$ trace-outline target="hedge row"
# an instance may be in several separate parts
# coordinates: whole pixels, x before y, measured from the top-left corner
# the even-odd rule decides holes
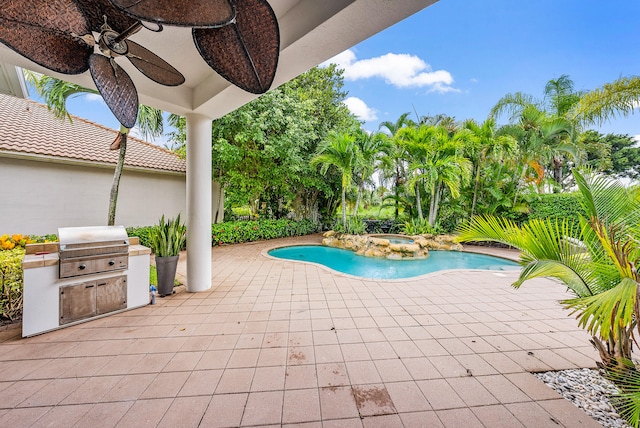
[[[264,219],[266,220],[229,222],[220,223],[212,225],[212,245],[229,244],[287,237],[307,235],[319,231],[319,225],[311,220],[303,220],[297,221],[284,219],[276,220]]]
[[[559,193],[555,194],[543,194],[529,203],[529,213],[517,213],[511,212],[507,217],[520,224],[533,219],[544,219],[561,220],[567,218],[576,219],[580,216],[586,216],[586,212],[582,206],[582,195],[579,193]]]
[[[318,224],[310,220],[303,220],[297,221],[284,219],[276,220],[263,219],[254,221],[230,221],[216,224],[212,224],[211,231],[212,246],[223,244],[228,244],[295,236],[301,236],[317,232],[319,228]],[[126,229],[128,236],[136,236],[140,238],[140,244],[149,247],[150,245],[150,234],[152,226],[145,227],[129,227]]]

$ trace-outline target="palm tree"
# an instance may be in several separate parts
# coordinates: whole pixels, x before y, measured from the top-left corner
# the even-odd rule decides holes
[[[358,156],[356,168],[358,175],[358,185],[357,196],[354,211],[354,216],[357,215],[359,206],[365,183],[370,179],[379,163],[384,155],[389,150],[390,146],[388,139],[384,138],[381,133],[369,133],[360,128],[355,133],[355,142],[358,148],[357,152]]]
[[[100,94],[97,90],[90,89],[49,76],[37,74],[29,71],[24,71],[28,81],[33,84],[39,95],[43,97],[46,104],[58,119],[73,121],[66,107],[67,100],[73,96],[83,94]],[[110,150],[119,150],[118,160],[114,174],[109,201],[107,225],[115,225],[115,219],[120,180],[124,165],[126,155],[127,137],[130,130],[121,125],[118,134],[110,146]],[[163,135],[163,120],[161,111],[151,107],[140,105],[138,111],[137,124],[139,129],[146,139],[147,138]]]
[[[600,124],[618,115],[627,116],[632,113],[638,106],[640,102],[640,76],[632,76],[628,77],[623,77],[587,93],[582,96],[577,105],[574,113],[576,118],[587,123],[595,123]]]
[[[482,168],[489,159],[499,161],[505,156],[511,156],[515,154],[517,149],[517,141],[513,136],[507,135],[498,135],[495,119],[489,118],[481,124],[479,124],[473,120],[465,121],[462,128],[469,130],[471,134],[470,142],[467,146],[467,151],[470,155],[473,166],[474,184],[471,209],[471,218],[475,214]]]
[[[587,215],[578,221],[566,220],[559,222],[546,219],[531,220],[520,228],[510,220],[488,216],[474,217],[471,222],[459,229],[461,241],[495,241],[521,249],[521,263],[524,268],[513,286],[518,288],[527,280],[542,276],[558,278],[577,297],[563,302],[566,307],[578,313],[579,324],[588,329],[605,365],[615,362],[620,358],[630,358],[631,332],[636,326],[636,318],[640,313],[636,303],[640,277],[636,268],[640,258],[640,204],[623,185],[611,178],[573,170]]]
[[[324,175],[331,166],[335,167],[341,174],[342,223],[344,228],[346,228],[346,191],[350,187],[352,180],[353,172],[357,162],[357,146],[355,143],[355,137],[349,133],[333,133],[328,136],[326,141],[320,146],[316,155],[311,159],[310,164],[313,167],[321,165],[321,173]]]
[[[428,221],[432,227],[436,224],[440,201],[444,190],[448,189],[453,198],[458,198],[460,194],[460,188],[469,181],[472,167],[471,162],[463,156],[463,149],[470,134],[466,131],[458,131],[451,135],[447,127],[432,127],[424,125],[417,129],[413,128],[403,129],[398,135],[399,142],[407,138],[410,142],[408,148],[415,155],[410,163],[410,168],[414,173],[409,181],[409,186],[415,186],[421,183],[428,191],[430,195],[430,205]]]
[[[536,176],[535,182],[538,186],[542,185],[545,175],[543,163],[551,158],[560,151],[578,156],[570,143],[554,145],[561,137],[570,133],[570,126],[565,119],[551,116],[547,113],[539,109],[534,104],[523,107],[516,123],[502,128],[501,133],[514,137],[518,143],[518,155],[514,172],[514,182],[526,178],[527,168],[531,168]],[[514,205],[518,197],[517,188],[514,196]]]
[[[520,262],[523,267],[519,277],[512,285],[518,289],[525,281],[538,277],[553,277],[564,283],[575,297],[561,302],[576,315],[580,326],[587,329],[592,336],[591,342],[599,352],[601,360],[599,364],[614,381],[631,377],[636,380],[636,385],[618,384],[624,393],[636,393],[635,397],[626,397],[623,413],[637,426],[640,409],[640,379],[631,359],[632,336],[635,329],[640,333],[638,322],[640,311],[638,296],[640,277],[637,267],[640,263],[640,202],[620,183],[608,177],[579,172],[574,169],[573,173],[582,196],[587,215],[577,220],[554,221],[547,219],[532,220],[520,227],[509,220],[490,216],[474,217],[471,222],[459,229],[461,241],[495,241],[521,249]]]
[[[394,216],[397,220],[399,213],[400,190],[405,180],[405,163],[401,154],[402,151],[396,141],[395,137],[399,130],[405,127],[413,127],[417,125],[409,118],[410,112],[405,112],[394,122],[384,121],[379,124],[379,130],[387,129],[391,142],[391,146],[386,157],[382,162],[383,170],[383,174],[389,177],[387,173],[391,173],[390,175],[393,180],[395,199],[395,214]]]
[[[522,122],[522,117],[536,111],[541,116],[545,116],[548,122],[563,123],[565,132],[547,136],[544,142],[540,142],[539,149],[544,150],[546,158],[550,164],[554,179],[558,186],[562,187],[563,179],[563,174],[562,170],[565,164],[564,156],[568,155],[576,160],[580,160],[581,156],[577,143],[580,132],[579,122],[574,117],[571,111],[578,102],[583,93],[574,89],[574,84],[568,75],[563,75],[556,79],[551,79],[546,83],[543,93],[543,99],[538,99],[530,95],[519,92],[503,96],[491,110],[490,117],[494,118],[506,113],[510,115],[510,123]]]
[[[420,195],[422,180],[418,177],[422,177],[424,173],[424,168],[431,150],[431,140],[437,131],[436,127],[423,124],[417,127],[407,127],[399,130],[396,135],[396,139],[404,150],[403,156],[408,162],[409,181],[412,185],[410,187],[410,192],[415,193],[416,199],[416,206],[418,214],[418,218],[422,221],[424,218],[422,208],[421,195]]]

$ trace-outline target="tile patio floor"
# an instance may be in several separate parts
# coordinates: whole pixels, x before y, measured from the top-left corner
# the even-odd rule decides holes
[[[269,247],[298,242],[320,242],[318,236],[212,248],[212,290],[196,294],[181,292],[145,307],[23,340],[17,327],[0,330],[0,427],[46,426],[69,427],[211,427],[232,426],[379,427],[594,427],[601,426],[527,372],[593,366],[597,357],[585,334],[556,302],[567,296],[562,285],[546,280],[531,281],[518,291],[511,288],[515,273],[446,272],[419,279],[390,282],[353,279],[313,265],[272,259],[260,254]]]

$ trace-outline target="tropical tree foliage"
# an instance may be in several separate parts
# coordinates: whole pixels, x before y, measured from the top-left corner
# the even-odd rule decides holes
[[[346,193],[352,183],[353,172],[358,161],[358,153],[355,138],[347,133],[341,134],[331,134],[325,143],[319,148],[318,153],[310,162],[312,167],[320,165],[321,174],[325,175],[330,167],[334,167],[340,173],[341,179],[341,195],[342,217],[342,224],[345,229],[347,224],[346,211]]]
[[[320,145],[326,142],[330,134],[358,128],[358,122],[342,102],[347,95],[342,91],[343,81],[342,72],[333,66],[312,69],[289,82],[270,91],[249,103],[213,122],[212,157],[214,178],[225,188],[226,206],[249,206],[253,215],[265,215],[279,218],[290,213],[297,218],[309,218],[317,220],[320,215],[329,220],[340,203],[340,175],[331,170],[324,176],[309,163]],[[184,118],[174,118],[169,121],[176,129],[171,138],[180,144],[179,152],[185,150],[186,131]]]
[[[522,143],[525,147],[523,151],[528,153],[527,163],[537,171],[539,183],[545,178],[545,168],[550,171],[556,186],[562,187],[565,174],[564,168],[569,160],[579,164],[582,154],[575,142],[580,133],[579,122],[572,113],[574,107],[579,101],[583,93],[575,90],[573,81],[565,74],[556,79],[551,79],[545,85],[542,100],[531,95],[520,93],[508,94],[501,98],[491,110],[491,117],[498,117],[505,113],[510,115],[510,122],[521,128]]]
[[[625,177],[634,180],[640,180],[640,147],[637,146],[637,141],[632,137],[628,135],[609,134],[603,135],[596,131],[590,130],[583,133],[580,138],[586,152],[588,165],[605,173],[619,177]]]

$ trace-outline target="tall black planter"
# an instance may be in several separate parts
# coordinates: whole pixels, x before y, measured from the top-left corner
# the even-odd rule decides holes
[[[168,257],[155,257],[157,271],[158,287],[158,294],[161,296],[169,295],[173,293],[174,281],[176,272],[179,256],[172,256]]]

